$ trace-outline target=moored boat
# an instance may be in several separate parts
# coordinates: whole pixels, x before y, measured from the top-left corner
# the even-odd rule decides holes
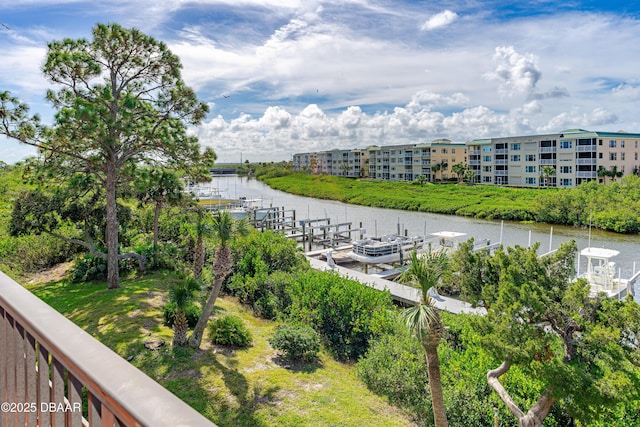
[[[421,236],[410,237],[406,237],[395,235],[387,235],[380,237],[371,237],[359,240],[352,241],[352,249],[349,253],[349,257],[356,261],[369,264],[377,264],[397,262],[403,260],[405,255],[422,244],[424,240]]]
[[[617,270],[615,262],[611,260],[619,254],[619,251],[611,249],[592,247],[587,247],[580,252],[581,256],[586,257],[587,261],[586,271],[577,277],[586,279],[591,289],[591,295],[595,296],[600,293],[605,293],[608,297],[619,299],[623,298],[629,293],[633,293],[633,288],[640,275],[640,272],[634,272],[631,278],[621,278],[621,270]]]

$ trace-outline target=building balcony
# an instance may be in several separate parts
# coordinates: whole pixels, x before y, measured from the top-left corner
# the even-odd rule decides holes
[[[597,172],[591,171],[577,171],[576,174],[576,178],[589,178],[593,179],[597,178]]]
[[[508,175],[508,170],[496,170],[492,173],[496,176],[504,176]]]
[[[498,154],[496,155],[503,154],[508,154],[508,149],[496,149],[494,152],[494,154]]]
[[[577,160],[576,158],[576,164],[581,165],[594,165],[597,163],[597,159],[593,158],[582,159],[578,158]]]
[[[104,426],[156,426],[160,427],[191,426],[216,427],[212,423],[157,383],[4,274],[0,274],[0,390],[3,394],[3,404],[25,410],[14,412],[1,410],[0,426],[58,426],[81,427]]]
[[[596,145],[579,145],[577,146],[576,147],[576,151],[579,152],[591,152],[596,151]]]
[[[540,165],[555,165],[556,163],[556,159],[540,159]]]
[[[502,160],[495,160],[494,163],[496,165],[506,165],[508,164],[508,160],[500,159]]]
[[[554,153],[557,151],[556,147],[540,147],[539,152],[542,153]]]

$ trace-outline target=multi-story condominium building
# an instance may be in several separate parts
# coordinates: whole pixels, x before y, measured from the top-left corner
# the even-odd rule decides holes
[[[294,170],[306,171],[317,174],[333,175],[351,177],[365,177],[367,170],[364,165],[369,151],[359,149],[343,150],[335,149],[335,150],[312,153],[304,153],[294,154],[293,159],[293,166]]]
[[[369,154],[369,177],[377,179],[397,181],[411,181],[422,175],[428,181],[439,179],[447,179],[453,176],[451,169],[452,165],[461,162],[466,162],[466,155],[467,147],[463,144],[455,144],[448,140],[441,139],[431,143],[384,146],[372,146],[368,148]]]
[[[332,175],[355,177],[368,177],[382,180],[411,181],[422,175],[430,182],[455,178],[452,168],[456,163],[465,163],[473,173],[473,181],[477,183],[530,187],[545,186],[572,187],[593,180],[605,181],[623,175],[640,172],[640,134],[620,132],[605,132],[571,129],[558,133],[523,136],[477,139],[462,144],[443,139],[436,140],[430,143],[381,146],[371,146],[365,149],[333,150],[324,152],[295,154],[293,158],[294,169]]]
[[[440,139],[431,142],[431,167],[432,177],[434,181],[439,181],[451,179],[456,177],[452,170],[453,165],[460,163],[468,165],[468,161],[467,148],[465,144],[453,143],[449,140],[445,139]]]
[[[585,182],[598,179],[602,182],[607,176],[598,170],[623,174],[637,173],[640,162],[638,158],[640,135],[621,132],[596,132],[579,129],[571,129],[559,133],[473,140],[466,143],[469,151],[469,167],[476,173],[475,182],[517,186],[548,186],[573,187]]]

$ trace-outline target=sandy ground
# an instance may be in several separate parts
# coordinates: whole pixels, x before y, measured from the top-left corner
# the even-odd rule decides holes
[[[56,281],[62,279],[67,273],[69,269],[72,265],[72,262],[65,262],[57,265],[51,268],[37,273],[29,280],[28,280],[27,284],[40,283],[46,283]]]

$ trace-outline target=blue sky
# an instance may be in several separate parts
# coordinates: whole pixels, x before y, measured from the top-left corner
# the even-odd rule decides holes
[[[212,109],[204,122],[190,131],[199,136],[202,145],[213,147],[222,162],[243,160],[258,161],[290,160],[292,153],[342,148],[362,148],[371,145],[429,142],[442,137],[459,143],[476,138],[555,132],[571,128],[608,131],[640,132],[640,4],[636,1],[525,1],[511,2],[460,0],[441,1],[358,0],[336,1],[296,0],[139,0],[135,1],[21,0],[0,2],[0,90],[10,90],[49,123],[54,112],[43,98],[50,85],[40,72],[48,41],[89,36],[96,23],[116,22],[126,27],[135,27],[164,42],[182,59],[184,79]],[[11,163],[34,153],[30,148],[0,139],[0,160]]]

